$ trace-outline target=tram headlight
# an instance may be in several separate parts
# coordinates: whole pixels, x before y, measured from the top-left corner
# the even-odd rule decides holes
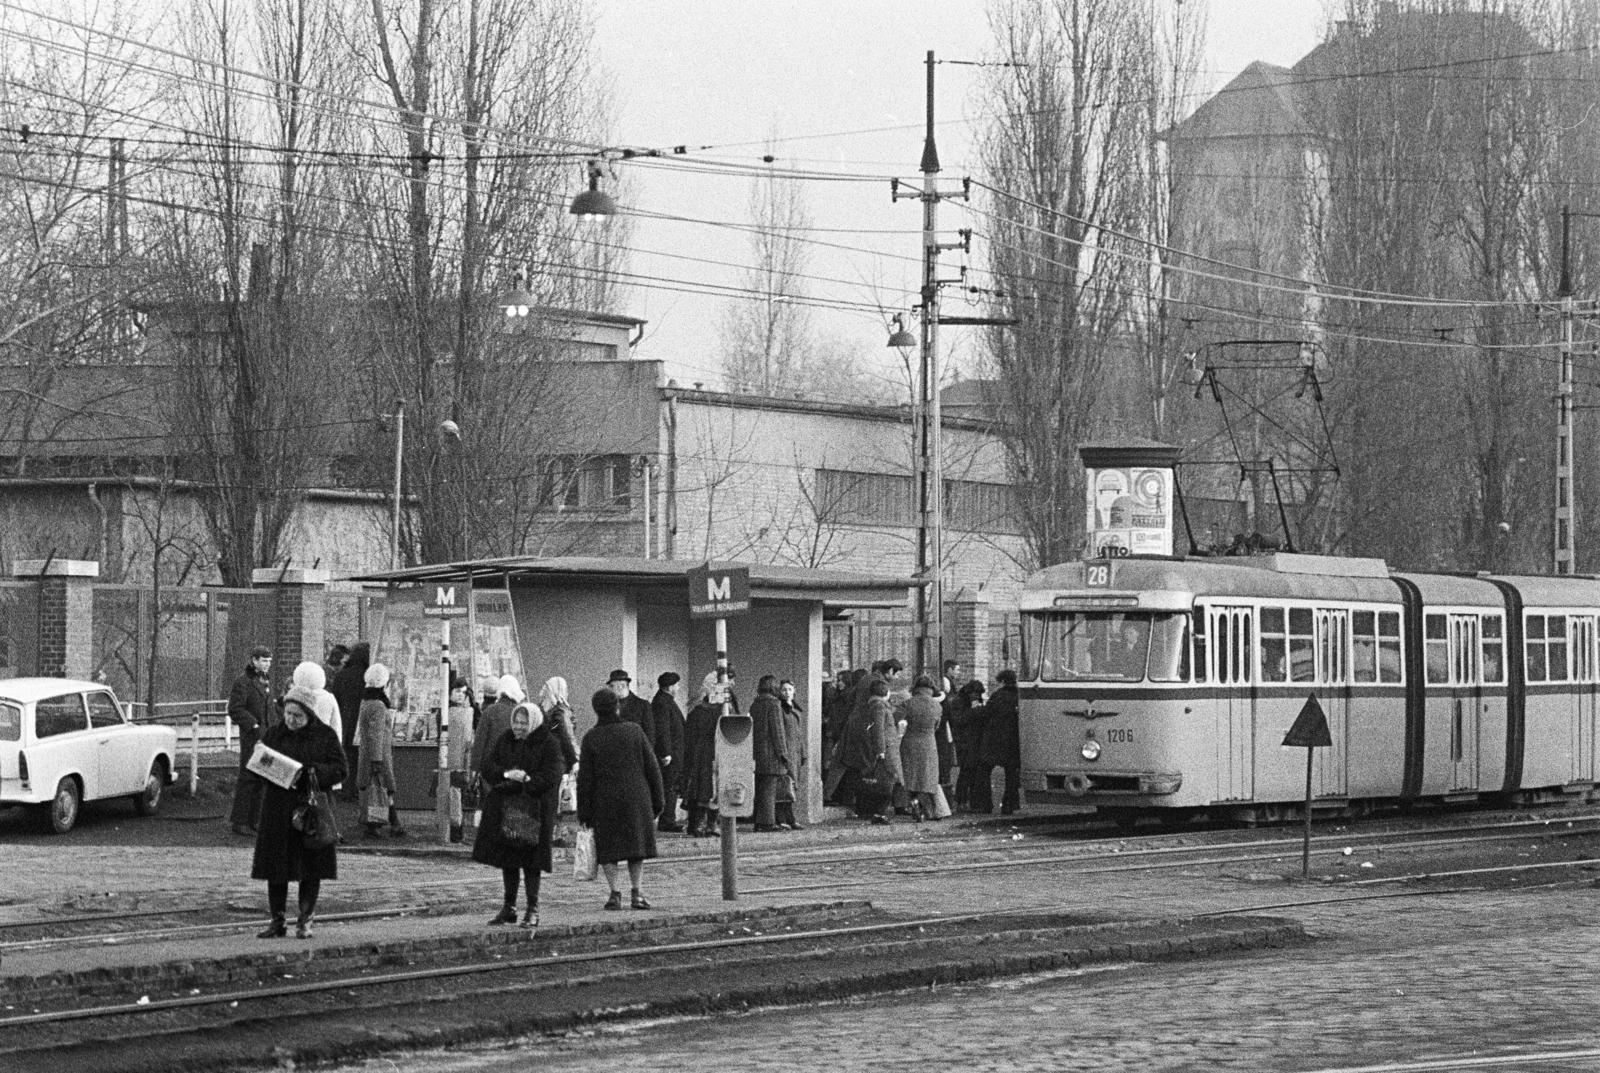
[[[1087,761],[1093,761],[1097,760],[1101,753],[1101,744],[1096,740],[1091,738],[1084,741],[1081,748],[1081,756]]]

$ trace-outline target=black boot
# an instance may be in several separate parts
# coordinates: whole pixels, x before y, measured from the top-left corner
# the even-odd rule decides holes
[[[396,838],[402,838],[406,837],[406,833],[399,819],[397,807],[391,804],[388,810],[388,815],[391,837]]]
[[[259,933],[256,938],[262,939],[281,938],[287,934],[286,921],[285,915],[281,913],[273,913],[268,927]]]
[[[296,935],[297,939],[310,939],[313,934],[314,906],[303,901],[299,902],[299,913],[297,918]]]
[[[487,923],[491,925],[500,925],[513,924],[517,922],[517,913],[514,905],[508,904],[503,906],[499,913]]]

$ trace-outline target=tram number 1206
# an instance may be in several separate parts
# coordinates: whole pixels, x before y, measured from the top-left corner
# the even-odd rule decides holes
[[[1106,741],[1109,743],[1132,743],[1134,740],[1134,730],[1131,728],[1108,728],[1105,732]]]

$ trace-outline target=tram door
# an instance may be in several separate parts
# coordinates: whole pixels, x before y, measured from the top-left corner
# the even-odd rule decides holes
[[[1478,745],[1482,692],[1480,619],[1475,615],[1450,615],[1448,621],[1448,639],[1451,674],[1452,711],[1450,736],[1452,769],[1450,790],[1474,790],[1478,788]]]
[[[1349,612],[1344,609],[1316,609],[1315,617],[1316,682],[1320,683],[1316,693],[1325,714],[1332,743],[1330,747],[1315,750],[1320,796],[1344,797],[1348,795],[1348,736],[1349,698],[1347,686],[1349,681]]]
[[[1571,628],[1570,643],[1572,674],[1576,696],[1572,736],[1573,754],[1572,782],[1594,782],[1596,775],[1596,758],[1597,684],[1596,637],[1595,618],[1572,616],[1568,619]]]
[[[1218,796],[1220,800],[1250,800],[1254,798],[1255,733],[1254,704],[1251,690],[1253,657],[1253,607],[1213,605],[1206,608],[1212,678],[1217,695],[1217,750]]]

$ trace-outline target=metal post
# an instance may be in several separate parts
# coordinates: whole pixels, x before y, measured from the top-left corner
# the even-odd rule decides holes
[[[394,418],[395,430],[395,441],[393,467],[393,497],[390,542],[390,570],[398,569],[403,466],[403,445],[404,401],[397,398]]]
[[[724,811],[719,815],[722,891],[723,900],[734,901],[738,899],[737,878],[737,819]],[[717,678],[721,700],[721,710],[719,718],[725,718],[729,713],[727,685],[727,627],[725,618],[718,617],[715,621],[715,636],[717,667]]]
[[[1562,334],[1559,383],[1557,397],[1557,441],[1554,546],[1554,574],[1571,576],[1575,571],[1575,547],[1573,487],[1573,360],[1574,302],[1570,271],[1570,208],[1564,205],[1562,215],[1562,252],[1560,284]]]
[[[1304,809],[1304,827],[1302,871],[1302,879],[1309,879],[1309,861],[1312,821],[1312,789],[1314,749],[1307,746],[1306,782]]]
[[[199,744],[201,729],[201,716],[197,713],[191,716],[190,763],[189,793],[191,797],[197,796],[198,789]]]
[[[940,249],[935,230],[939,197],[934,181],[940,167],[934,135],[934,100],[935,54],[931,49],[926,54],[926,128],[921,170],[925,177],[921,198],[923,205],[923,273],[920,354],[914,424],[916,478],[919,501],[917,576],[924,583],[917,588],[918,633],[916,674],[932,674],[942,661],[942,444],[937,347],[938,329],[938,298],[937,259]]]
[[[451,666],[450,648],[451,640],[451,618],[441,616],[441,698],[438,731],[438,755],[435,794],[435,811],[438,834],[441,842],[449,843],[450,816],[448,736]],[[468,589],[468,599],[472,598]]]
[[[652,497],[651,464],[648,456],[641,456],[643,461],[642,470],[643,528],[643,557],[647,559],[651,558],[651,519]]]

